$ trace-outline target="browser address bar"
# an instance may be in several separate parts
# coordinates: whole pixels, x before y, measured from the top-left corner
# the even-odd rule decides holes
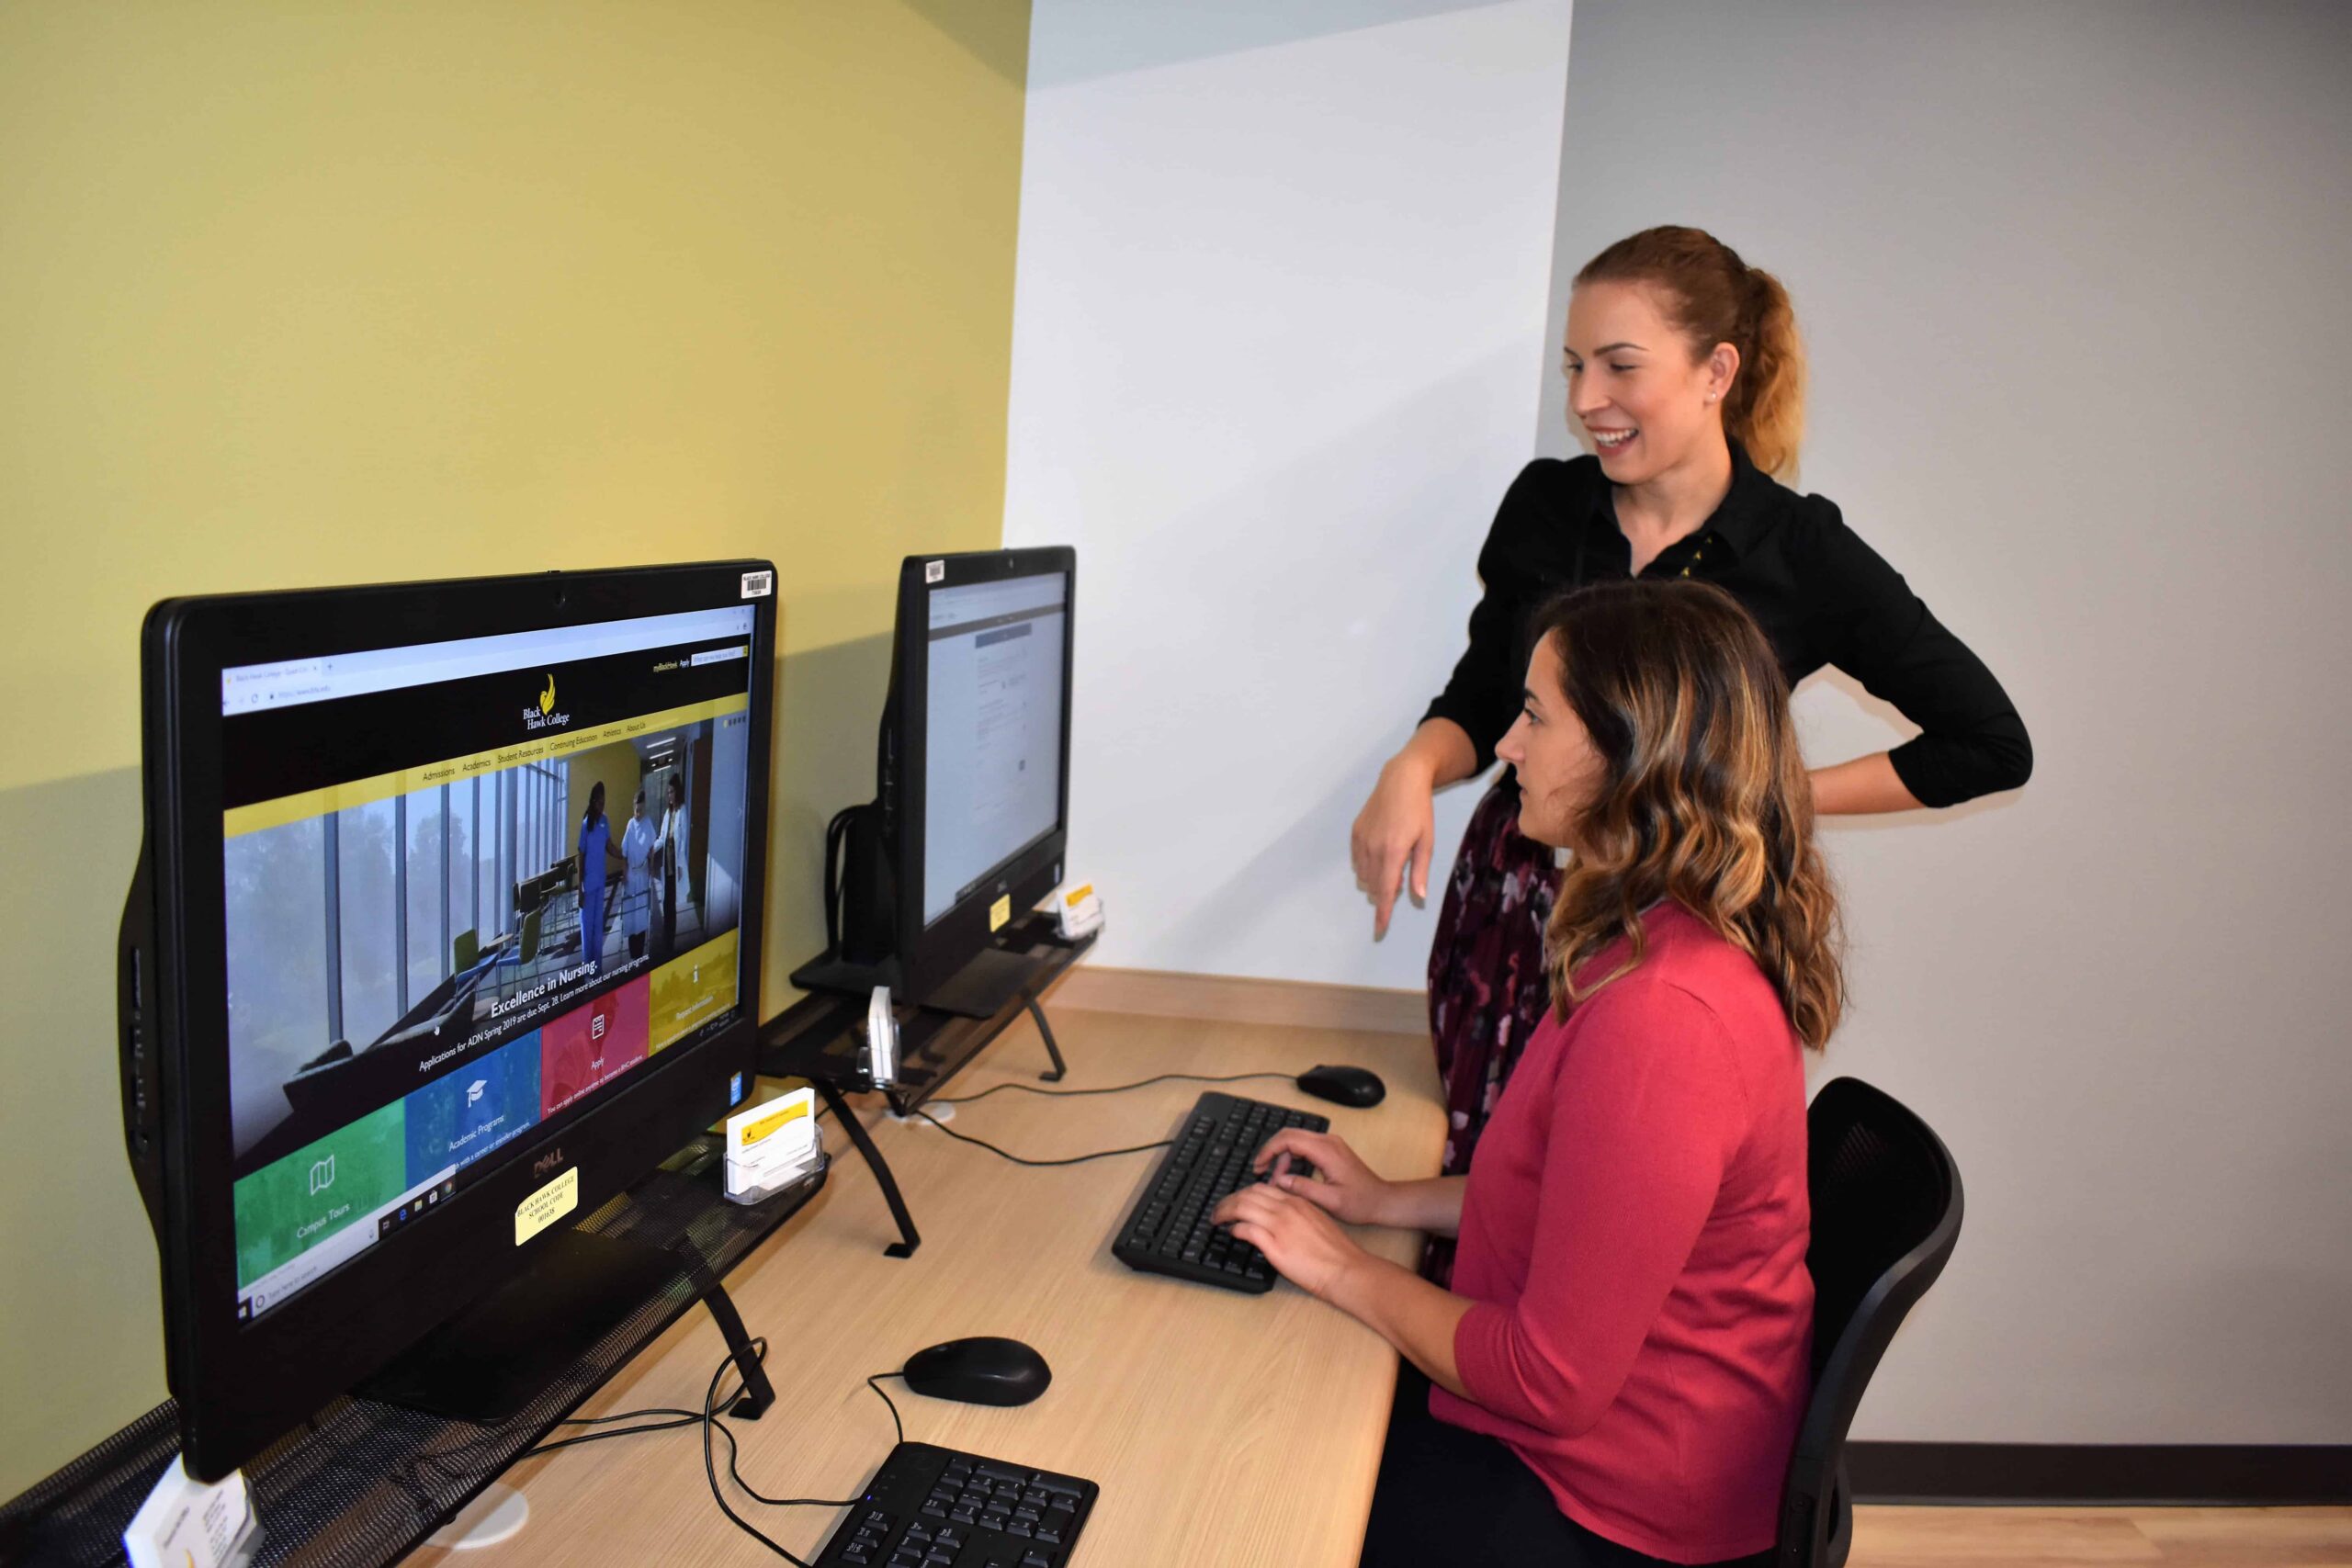
[[[222,671],[223,713],[351,696],[481,674],[624,653],[751,631],[752,611],[730,607],[616,621],[542,632],[499,634],[491,637],[334,655],[278,665],[254,665]],[[746,645],[732,651],[735,658],[748,655]]]

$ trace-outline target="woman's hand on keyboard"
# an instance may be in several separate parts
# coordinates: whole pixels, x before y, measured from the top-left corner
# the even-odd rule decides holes
[[[1283,1191],[1295,1194],[1343,1222],[1354,1224],[1382,1224],[1393,1185],[1376,1175],[1341,1138],[1329,1134],[1289,1127],[1269,1137],[1254,1157],[1253,1168],[1261,1174],[1272,1172],[1271,1184]],[[1312,1165],[1320,1179],[1292,1170],[1291,1167]]]
[[[1320,1299],[1351,1269],[1369,1257],[1327,1213],[1304,1198],[1261,1184],[1250,1184],[1227,1195],[1214,1211],[1214,1222],[1230,1225],[1233,1236],[1258,1248],[1278,1273]]]

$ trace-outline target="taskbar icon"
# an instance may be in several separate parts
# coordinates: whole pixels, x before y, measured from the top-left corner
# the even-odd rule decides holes
[[[383,1237],[454,1195],[456,1184],[453,1178],[445,1180],[435,1187],[428,1188],[409,1201],[384,1213],[379,1218],[379,1236]]]

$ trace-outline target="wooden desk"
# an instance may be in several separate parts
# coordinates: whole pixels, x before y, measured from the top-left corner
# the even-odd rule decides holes
[[[1103,1488],[1075,1556],[1080,1568],[1347,1568],[1357,1561],[1394,1384],[1395,1354],[1370,1330],[1283,1282],[1269,1296],[1245,1295],[1134,1272],[1110,1257],[1110,1236],[1154,1168],[1156,1154],[1052,1169],[1028,1169],[860,1105],[917,1218],[924,1244],[910,1260],[881,1255],[894,1233],[873,1179],[829,1130],[837,1165],[829,1187],[726,1280],[752,1336],[766,1336],[778,1404],[760,1421],[736,1424],[745,1477],[769,1495],[854,1496],[892,1446],[889,1415],[862,1381],[942,1340],[996,1334],[1028,1341],[1052,1366],[1053,1386],[1032,1405],[1004,1410],[925,1399],[890,1383],[911,1438],[1091,1478]],[[1389,1086],[1384,1104],[1365,1111],[1323,1103],[1274,1078],[1220,1086],[1178,1081],[1114,1096],[1051,1100],[1008,1091],[960,1111],[952,1125],[1027,1156],[1051,1157],[1168,1137],[1201,1091],[1213,1089],[1321,1111],[1377,1170],[1405,1178],[1436,1173],[1444,1122],[1430,1047],[1421,1038],[1065,1010],[1046,1007],[1071,1067],[1064,1089],[1123,1083],[1166,1071],[1295,1073],[1323,1061],[1371,1066]],[[531,1500],[529,1526],[503,1546],[458,1554],[422,1548],[413,1561],[500,1568],[506,1564],[752,1564],[779,1562],[721,1517],[707,1492],[697,1430],[682,1429],[583,1446],[515,1465],[505,1478]],[[724,1348],[706,1313],[684,1316],[580,1413],[698,1404]],[[1009,1080],[1035,1084],[1046,1054],[1026,1020],[1003,1034],[946,1089],[954,1097]],[[761,1507],[729,1490],[736,1508],[797,1554],[811,1559],[835,1526],[840,1509]],[[1382,1230],[1360,1234],[1381,1255],[1410,1263],[1419,1237]]]

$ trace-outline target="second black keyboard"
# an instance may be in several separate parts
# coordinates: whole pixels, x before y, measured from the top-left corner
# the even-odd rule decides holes
[[[1080,1478],[1008,1463],[916,1441],[896,1446],[813,1561],[817,1568],[1063,1568],[1100,1492],[1096,1483]]]
[[[1261,1251],[1213,1225],[1209,1216],[1227,1193],[1264,1178],[1250,1168],[1257,1150],[1275,1132],[1292,1127],[1318,1132],[1329,1130],[1329,1118],[1311,1112],[1212,1091],[1203,1093],[1137,1201],[1114,1235],[1114,1256],[1133,1269],[1253,1293],[1270,1292],[1275,1275]],[[1312,1169],[1294,1156],[1293,1170]]]

